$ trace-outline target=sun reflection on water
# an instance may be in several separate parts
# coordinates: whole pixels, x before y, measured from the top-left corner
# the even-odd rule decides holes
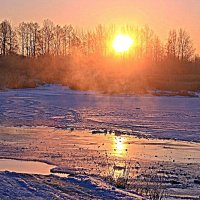
[[[113,152],[112,152],[115,156],[120,157],[126,157],[128,149],[127,151],[127,138],[122,136],[114,136],[113,139],[113,150],[112,148]]]

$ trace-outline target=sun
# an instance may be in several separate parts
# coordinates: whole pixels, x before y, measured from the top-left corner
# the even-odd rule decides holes
[[[112,45],[114,49],[117,53],[122,53],[128,51],[133,44],[134,42],[132,38],[128,35],[127,35],[120,34],[116,36],[113,42],[113,45]]]

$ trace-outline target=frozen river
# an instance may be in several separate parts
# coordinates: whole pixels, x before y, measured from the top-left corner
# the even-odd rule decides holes
[[[135,135],[149,135],[158,138],[170,138],[183,140],[196,141],[200,142],[200,98],[178,97],[173,97],[139,96],[109,95],[97,94],[90,92],[73,91],[65,87],[54,85],[47,85],[32,89],[23,89],[0,91],[0,126],[46,126],[66,129],[72,127],[79,128],[96,129],[119,130]]]

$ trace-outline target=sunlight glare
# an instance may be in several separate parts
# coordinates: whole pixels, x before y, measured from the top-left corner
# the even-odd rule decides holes
[[[128,51],[133,44],[134,42],[132,38],[130,36],[126,35],[125,35],[120,34],[116,36],[114,40],[113,45],[114,50],[118,53],[122,53]]]
[[[126,138],[124,137],[118,137],[116,136],[112,139],[114,139],[113,142],[114,143],[113,148],[113,152],[116,156],[123,157],[127,154],[127,149]]]

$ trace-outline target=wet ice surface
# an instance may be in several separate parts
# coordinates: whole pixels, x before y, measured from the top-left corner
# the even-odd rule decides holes
[[[7,126],[46,126],[66,129],[70,127],[80,128],[97,129],[102,128],[112,130],[121,130],[134,135],[148,135],[159,138],[169,138],[193,141],[200,141],[200,98],[178,97],[167,97],[143,96],[108,95],[98,94],[91,92],[87,92],[73,91],[65,87],[57,85],[46,85],[33,89],[22,89],[2,91],[0,93],[0,125]]]
[[[138,172],[140,174],[145,170],[151,166],[156,167],[167,179],[165,183],[168,189],[169,194],[174,197],[188,197],[185,199],[197,199],[200,195],[200,189],[199,180],[200,174],[199,153],[200,148],[198,143],[169,140],[146,139],[123,135],[117,136],[114,134],[92,134],[87,131],[75,131],[38,127],[34,128],[8,127],[0,127],[0,158],[6,158],[43,161],[59,166],[55,168],[54,172],[66,173],[71,175],[88,174],[93,175],[93,174],[105,176],[108,162],[113,163],[112,157],[120,166],[120,161],[124,164],[124,160],[131,160],[133,168],[139,161],[141,168]],[[6,180],[4,186],[0,185],[0,196],[5,194],[3,189],[7,188],[7,181],[12,182],[13,176],[5,174],[2,178]],[[27,180],[27,176],[23,175],[23,179],[29,186],[34,179]],[[17,187],[15,180],[10,187],[15,193]],[[53,187],[59,188],[63,182],[57,182],[58,178],[54,178],[57,186]],[[46,182],[42,186],[46,187],[47,179],[41,179]],[[109,155],[109,162],[104,156]],[[5,173],[0,172],[0,176]],[[51,185],[51,181],[47,186]],[[95,190],[93,195],[96,195]],[[91,180],[88,176],[87,179]],[[22,185],[22,190],[24,185]]]
[[[0,172],[5,171],[15,172],[20,173],[35,174],[48,175],[50,174],[50,170],[54,168],[55,166],[40,162],[30,161],[26,161],[10,159],[0,159]]]
[[[48,164],[43,162],[34,161],[24,160],[8,159],[4,159],[0,158],[0,172],[6,172],[4,171],[19,173],[29,174],[48,175],[53,174],[60,177],[68,177],[68,174],[64,173],[53,173],[57,167],[53,165]]]

